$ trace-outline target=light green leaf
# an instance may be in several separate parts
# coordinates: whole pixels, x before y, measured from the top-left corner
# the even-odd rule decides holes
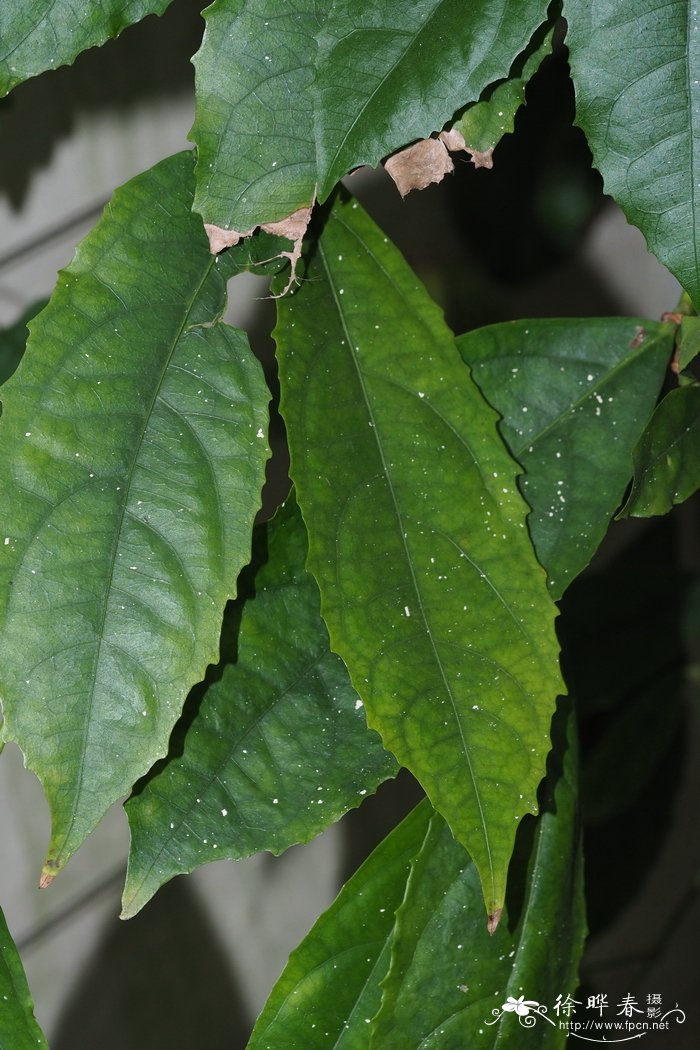
[[[657,407],[634,453],[634,478],[632,490],[622,513],[626,516],[643,517],[667,513],[673,506],[689,498],[700,486],[700,385],[692,384],[671,391]]]
[[[27,338],[27,324],[46,304],[45,300],[40,303],[36,303],[26,309],[19,319],[12,325],[0,331],[0,384],[5,383],[18,366],[25,349]]]
[[[502,415],[501,431],[508,447],[526,471],[519,484],[532,511],[527,522],[537,554],[549,573],[549,584],[554,597],[560,597],[572,579],[587,565],[604,535],[632,474],[632,450],[653,410],[673,349],[674,325],[621,318],[580,320],[563,319],[527,320],[489,326],[458,337],[458,347],[487,399]]]
[[[492,151],[504,135],[513,132],[516,114],[526,100],[525,92],[528,82],[535,73],[544,59],[552,53],[553,30],[549,30],[545,36],[543,41],[526,60],[519,75],[512,76],[496,86],[487,99],[480,101],[469,107],[453,126],[456,130],[460,131],[471,150],[481,152]]]
[[[244,606],[236,664],[225,668],[222,679],[209,687],[185,739],[183,757],[171,761],[126,805],[132,838],[123,917],[134,915],[167,879],[222,857],[240,858],[265,849],[277,855],[292,844],[308,841],[354,806],[398,769],[393,758],[383,750],[378,735],[367,729],[364,712],[340,658],[330,652],[327,630],[320,616],[318,586],[304,567],[308,541],[301,517],[292,499],[267,528],[268,562],[255,577],[256,597]]]
[[[459,108],[479,98],[486,85],[507,76],[514,58],[523,51],[537,27],[548,19],[546,0],[473,0],[466,8],[462,0],[386,0],[382,4],[344,0],[329,4],[314,0],[298,0],[292,6],[281,0],[216,0],[207,11],[204,41],[194,60],[197,72],[197,114],[192,136],[199,149],[198,184],[195,206],[209,224],[244,231],[265,221],[280,219],[309,204],[316,195],[323,202],[346,172],[362,164],[376,165],[381,158],[408,143],[440,130]]]
[[[567,42],[577,101],[577,121],[587,136],[595,164],[603,176],[606,191],[621,205],[629,221],[641,229],[651,250],[672,271],[697,304],[700,300],[700,277],[698,241],[700,237],[700,191],[695,173],[700,163],[700,21],[694,4],[687,0],[669,0],[661,5],[655,0],[564,0],[564,14],[568,25]]]
[[[300,945],[292,953],[255,1026],[247,1050],[326,1050],[330,1045],[336,1050],[368,1050],[369,1022],[380,1006],[380,981],[387,971],[395,912],[402,900],[411,863],[421,848],[432,811],[425,799],[381,843],[341,891],[337,899],[320,918]],[[483,911],[479,903],[479,911],[483,927]]]
[[[233,268],[233,254],[218,264],[209,253],[200,221],[191,213],[193,157],[187,153],[168,159],[118,190],[99,224],[80,245],[46,309],[30,325],[29,344],[21,365],[5,386],[0,431],[2,506],[0,528],[0,688],[5,715],[4,738],[17,741],[44,787],[52,811],[53,831],[45,872],[49,878],[59,870],[110,805],[167,750],[168,738],[189,689],[217,657],[223,607],[250,552],[250,537],[264,476],[268,391],[243,334],[218,322],[225,305],[224,268]]]
[[[554,747],[526,874],[517,870],[518,854],[510,876],[523,892],[518,911],[504,918],[492,938],[482,922],[479,881],[476,869],[441,818],[434,816],[422,849],[413,864],[403,903],[397,914],[390,971],[383,983],[382,1007],[372,1029],[371,1048],[419,1047],[423,1050],[460,1050],[471,1045],[516,1050],[565,1047],[568,1033],[551,1020],[531,1018],[532,1027],[522,1025],[520,1016],[502,1009],[508,998],[522,997],[551,1008],[558,994],[574,993],[585,934],[580,839],[577,809],[577,761],[574,725],[569,703],[563,703],[554,724]]]
[[[2,910],[0,910],[0,1050],[48,1050],[47,1044],[34,1016],[34,1007],[20,958],[7,927]]]
[[[535,794],[549,746],[549,725],[556,695],[561,689],[553,627],[554,610],[525,528],[526,507],[515,485],[515,467],[498,435],[495,416],[472,382],[439,311],[396,250],[356,203],[340,197],[331,211],[299,292],[279,301],[278,341],[283,415],[287,424],[294,480],[310,538],[309,566],[318,580],[333,649],[342,656],[367,707],[368,723],[380,732],[386,745],[417,777],[478,865],[490,915],[502,906],[507,866],[519,817],[536,808]]]
[[[162,14],[173,0],[102,0],[98,3],[82,3],[78,11],[74,0],[2,0],[0,11],[0,97],[4,96],[17,84],[44,71],[72,63],[81,51],[103,43],[121,33],[123,29],[152,13]]]

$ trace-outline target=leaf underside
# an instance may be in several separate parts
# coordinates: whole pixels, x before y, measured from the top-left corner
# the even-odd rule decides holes
[[[376,165],[383,157],[411,141],[439,131],[463,105],[478,99],[485,86],[508,75],[512,63],[548,15],[545,0],[471,0],[467,17],[462,0],[386,0],[381,4],[342,0],[329,4],[314,0],[297,0],[292,6],[277,0],[218,0],[207,10],[204,43],[195,57],[197,107],[192,136],[199,150],[195,207],[210,224],[244,231],[269,220],[279,219],[309,205],[316,196],[322,202],[345,173],[362,164]]]
[[[82,3],[78,18],[75,0],[3,0],[0,10],[0,97],[4,96],[17,84],[47,70],[72,63],[81,51],[102,44],[148,14],[162,14],[173,0],[102,0],[98,3]]]
[[[478,865],[490,913],[501,908],[507,867],[518,818],[536,809],[535,792],[543,773],[555,696],[562,690],[553,628],[554,610],[525,528],[526,507],[514,481],[515,468],[497,432],[496,418],[473,383],[440,314],[396,250],[354,201],[339,198],[330,212],[300,291],[280,301],[277,330],[283,414],[288,428],[293,477],[310,538],[309,566],[318,580],[333,649],[341,655],[367,708],[369,724],[380,732],[386,746],[419,780]]]
[[[225,278],[234,266],[234,255],[219,263],[210,255],[199,218],[191,213],[193,157],[189,152],[168,159],[121,188],[60,278],[50,304],[30,325],[29,345],[19,368],[5,386],[0,434],[3,501],[0,528],[0,585],[1,693],[5,717],[4,738],[15,740],[44,786],[54,823],[45,874],[55,874],[106,811],[167,749],[168,737],[190,687],[203,676],[207,663],[217,661],[222,609],[250,552],[250,535],[264,477],[268,391],[243,334],[219,322],[225,303]]]
[[[652,412],[673,351],[674,325],[624,318],[524,320],[481,328],[458,338],[458,346],[486,398],[503,417],[500,426],[506,444],[525,470],[519,486],[532,510],[527,522],[540,562],[548,567],[550,588],[554,597],[559,598],[573,578],[587,565],[606,532],[632,474],[632,452]]]
[[[693,384],[672,390],[657,407],[634,453],[634,481],[629,498],[623,510],[624,515],[639,517],[664,514],[694,494],[700,487],[700,386]]]
[[[210,686],[187,733],[182,758],[170,761],[126,806],[131,832],[131,849],[122,917],[131,917],[167,879],[212,860],[244,857],[265,849],[278,854],[291,845],[310,840],[398,770],[394,759],[382,747],[378,735],[367,729],[364,712],[340,658],[330,652],[327,631],[320,616],[318,587],[305,568],[307,541],[299,510],[291,499],[267,527],[268,561],[255,577],[256,597],[244,607],[236,664],[226,668],[221,680]]]

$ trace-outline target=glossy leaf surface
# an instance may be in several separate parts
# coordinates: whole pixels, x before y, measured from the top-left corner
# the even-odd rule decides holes
[[[0,439],[3,500],[0,551],[0,667],[5,739],[15,739],[43,784],[52,811],[53,833],[45,872],[49,877],[61,867],[106,810],[167,749],[168,737],[189,689],[217,659],[222,610],[250,553],[250,534],[264,476],[268,391],[243,334],[217,321],[225,305],[224,267],[232,268],[232,255],[219,265],[210,254],[199,218],[191,213],[192,155],[172,157],[118,190],[97,227],[83,241],[45,310],[31,323],[28,347],[20,367],[4,387]]]
[[[672,271],[697,305],[700,298],[699,240],[700,236],[700,189],[695,173],[700,162],[700,17],[692,0],[669,0],[661,5],[651,0],[564,0],[570,66],[576,90],[576,121],[584,130],[607,192],[621,205],[630,222],[642,229],[650,249]]]
[[[640,517],[666,513],[675,505],[684,501],[700,488],[700,385],[692,384],[671,391],[657,407],[634,453],[634,480],[632,490],[624,510],[625,515]]]
[[[34,1008],[21,961],[5,921],[4,915],[0,909],[0,1050],[48,1050],[47,1044],[34,1016]]]
[[[507,445],[526,471],[519,484],[532,511],[528,523],[537,554],[549,572],[549,584],[554,596],[559,598],[570,581],[587,565],[603,537],[632,473],[632,452],[652,412],[673,351],[674,326],[630,319],[607,318],[582,321],[564,319],[516,321],[482,328],[458,338],[458,345],[484,395],[502,416],[501,430]]]
[[[525,848],[517,851],[510,878],[519,888],[518,913],[505,915],[492,938],[483,923],[478,875],[466,852],[455,840],[442,819],[436,815],[412,868],[394,932],[391,967],[383,986],[382,1008],[372,1028],[371,1048],[420,1046],[424,1050],[457,1050],[475,1044],[512,1050],[565,1047],[568,1033],[544,1018],[523,1026],[521,1017],[504,1007],[508,1000],[523,997],[551,1009],[557,995],[575,991],[585,931],[581,858],[577,809],[577,762],[574,727],[569,704],[564,701],[554,723],[554,746],[529,859]],[[518,845],[526,847],[526,833]]]
[[[192,136],[199,149],[198,184],[195,206],[209,223],[244,231],[264,221],[279,219],[318,199],[324,201],[338,181],[355,166],[377,164],[381,158],[412,141],[439,131],[463,105],[476,100],[487,85],[508,75],[512,63],[548,15],[544,0],[473,0],[467,7],[459,0],[388,0],[380,4],[354,0],[336,0],[332,5],[314,0],[247,0],[217,0],[207,11],[204,42],[195,59],[197,74],[197,114]]]
[[[0,97],[6,94],[17,84],[44,71],[72,63],[80,52],[118,35],[122,30],[151,13],[162,14],[173,0],[102,0],[98,3],[83,3],[78,12],[74,0],[3,0],[0,10]]]
[[[369,1023],[380,1006],[380,983],[388,967],[395,912],[401,903],[411,864],[422,846],[432,811],[425,800],[381,842],[369,858],[343,888],[335,902],[319,919],[307,936],[291,955],[257,1022],[247,1050],[322,1050],[329,1046],[342,1050],[366,1050],[369,1039]],[[483,924],[483,907],[480,902],[479,913]]]
[[[277,331],[283,415],[288,427],[293,477],[310,537],[309,566],[318,580],[333,649],[341,654],[367,707],[369,724],[380,732],[386,745],[416,776],[478,864],[490,914],[502,906],[506,870],[518,818],[535,808],[535,791],[544,771],[554,699],[561,688],[553,626],[554,610],[525,528],[526,507],[515,485],[515,467],[498,435],[495,416],[472,382],[440,313],[398,253],[355,202],[339,198],[331,211],[299,292],[280,301]]]
[[[330,652],[327,630],[320,616],[318,588],[312,576],[304,569],[308,542],[301,517],[293,501],[286,504],[268,526],[268,561],[256,576],[256,597],[245,604],[236,664],[225,668],[222,679],[209,687],[196,718],[187,731],[182,758],[173,759],[127,804],[132,840],[123,916],[132,916],[168,878],[222,857],[240,858],[265,849],[277,855],[291,845],[311,839],[398,770],[394,760],[382,747],[378,735],[367,728],[363,709],[340,658]]]

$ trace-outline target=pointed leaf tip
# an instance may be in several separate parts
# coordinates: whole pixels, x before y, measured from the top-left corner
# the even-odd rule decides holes
[[[487,924],[487,930],[490,936],[493,936],[499,924],[502,913],[502,908],[498,908],[489,914]]]

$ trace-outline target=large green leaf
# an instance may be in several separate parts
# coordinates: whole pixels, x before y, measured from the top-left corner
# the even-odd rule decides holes
[[[247,1050],[324,1050],[331,1045],[337,1050],[366,1050],[369,1040],[369,1023],[380,1007],[380,983],[388,968],[395,913],[402,900],[411,863],[421,848],[432,812],[429,802],[423,801],[382,842],[341,891],[337,899],[320,918],[290,958],[257,1021]],[[479,912],[483,928],[483,915],[480,903]]]
[[[698,241],[700,237],[700,190],[696,174],[700,161],[700,25],[693,0],[669,0],[661,5],[655,0],[564,0],[564,12],[568,25],[567,41],[577,101],[577,122],[585,132],[597,167],[603,176],[605,188],[622,207],[630,221],[642,230],[652,251],[672,271],[697,304],[700,300],[700,276]]]
[[[192,135],[199,148],[198,185],[195,206],[209,224],[245,231],[264,221],[279,219],[310,203],[316,195],[322,202],[341,178],[359,164],[377,165],[382,156],[441,129],[463,105],[478,99],[485,86],[508,75],[511,64],[547,16],[546,0],[473,0],[467,6],[460,0],[387,0],[380,4],[363,0],[338,0],[331,4],[317,0],[216,0],[206,13],[207,25],[201,50],[194,59],[197,72],[197,115]]]
[[[236,664],[225,669],[222,679],[208,688],[197,717],[187,733],[182,757],[167,764],[126,806],[133,838],[124,898],[124,918],[132,915],[172,876],[221,857],[240,858],[265,849],[277,854],[293,844],[310,840],[398,770],[395,761],[382,747],[378,736],[366,727],[364,712],[340,658],[330,652],[327,631],[320,616],[318,587],[304,567],[307,553],[306,531],[295,503],[290,500],[268,527],[268,562],[256,576],[256,597],[244,607]]]
[[[23,362],[5,386],[0,433],[0,484],[3,494],[0,531],[0,689],[5,715],[4,736],[17,742],[43,785],[52,811],[53,833],[45,871],[48,877],[60,868],[109,806],[167,749],[168,737],[190,687],[217,658],[222,609],[249,554],[252,522],[258,506],[268,450],[265,435],[268,392],[244,335],[217,321],[225,305],[224,269],[233,257],[218,264],[210,254],[200,221],[191,214],[193,158],[187,153],[168,159],[120,189],[59,280],[50,304],[30,325],[30,336]]]
[[[694,383],[671,391],[657,407],[634,453],[634,481],[630,495],[624,509],[624,515],[647,516],[667,513],[675,505],[684,501],[700,488],[700,386]]]
[[[571,580],[587,565],[604,535],[632,474],[632,452],[652,412],[673,351],[674,325],[620,318],[578,320],[558,319],[517,321],[481,328],[458,338],[458,347],[485,396],[503,417],[501,428],[505,441],[526,472],[520,483],[524,495],[532,510],[528,523],[537,554],[549,573],[549,584],[554,596],[559,598]]]
[[[527,510],[515,484],[515,467],[499,437],[495,418],[459,358],[451,332],[403,259],[356,203],[340,197],[331,211],[299,292],[280,301],[277,331],[283,416],[287,422],[294,480],[310,537],[309,565],[318,579],[333,649],[342,656],[367,707],[369,724],[380,731],[387,747],[416,775],[478,865],[489,912],[494,917],[503,903],[506,870],[519,817],[536,809],[535,791],[543,774],[555,695],[561,690],[551,602],[524,525]]]
[[[151,13],[162,14],[173,0],[102,0],[98,3],[83,2],[77,11],[75,0],[2,0],[0,7],[0,97],[4,96],[17,84],[44,71],[72,63],[80,52],[118,35],[122,30]]]
[[[48,1050],[47,1044],[34,1016],[33,1005],[22,964],[6,924],[2,910],[0,910],[0,1050]]]

